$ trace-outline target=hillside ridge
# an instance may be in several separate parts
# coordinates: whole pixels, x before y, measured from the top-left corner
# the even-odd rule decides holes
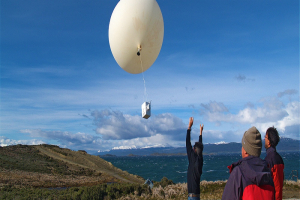
[[[58,159],[64,162],[67,162],[71,164],[77,165],[81,167],[91,169],[101,173],[105,173],[112,176],[125,182],[135,183],[136,182],[142,183],[143,181],[140,180],[137,176],[130,174],[127,172],[115,167],[111,163],[104,160],[97,156],[92,155],[85,153],[81,151],[73,151],[69,149],[65,149],[58,147],[58,146],[51,149],[46,145],[40,145],[36,146],[33,146],[36,148],[41,152],[55,159]],[[60,153],[67,153],[67,155],[64,155]],[[62,152],[58,152],[54,151],[57,150]]]
[[[44,145],[18,145],[3,147],[0,148],[0,187],[8,184],[39,187],[63,187],[76,186],[93,185],[110,182],[139,183],[144,183],[144,178],[131,174],[116,167],[99,157],[100,156],[91,155],[82,150],[78,151],[72,151],[72,150],[53,145]]]

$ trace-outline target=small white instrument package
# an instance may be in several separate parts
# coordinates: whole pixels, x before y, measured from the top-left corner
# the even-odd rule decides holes
[[[144,102],[141,107],[142,109],[142,117],[146,119],[148,119],[151,115],[151,102]]]

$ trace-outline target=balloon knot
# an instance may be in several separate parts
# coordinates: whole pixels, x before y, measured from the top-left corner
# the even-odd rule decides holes
[[[140,52],[142,49],[140,44],[138,47],[137,55],[140,56]]]

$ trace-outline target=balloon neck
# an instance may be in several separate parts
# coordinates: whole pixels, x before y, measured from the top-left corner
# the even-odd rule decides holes
[[[140,53],[142,49],[140,44],[137,49],[137,55],[140,56]]]

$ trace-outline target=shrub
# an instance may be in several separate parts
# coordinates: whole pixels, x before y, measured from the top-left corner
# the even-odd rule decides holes
[[[173,185],[175,183],[173,181],[168,179],[167,177],[163,177],[160,182],[154,182],[154,187],[158,187],[159,185],[164,188],[165,187],[169,185]]]

